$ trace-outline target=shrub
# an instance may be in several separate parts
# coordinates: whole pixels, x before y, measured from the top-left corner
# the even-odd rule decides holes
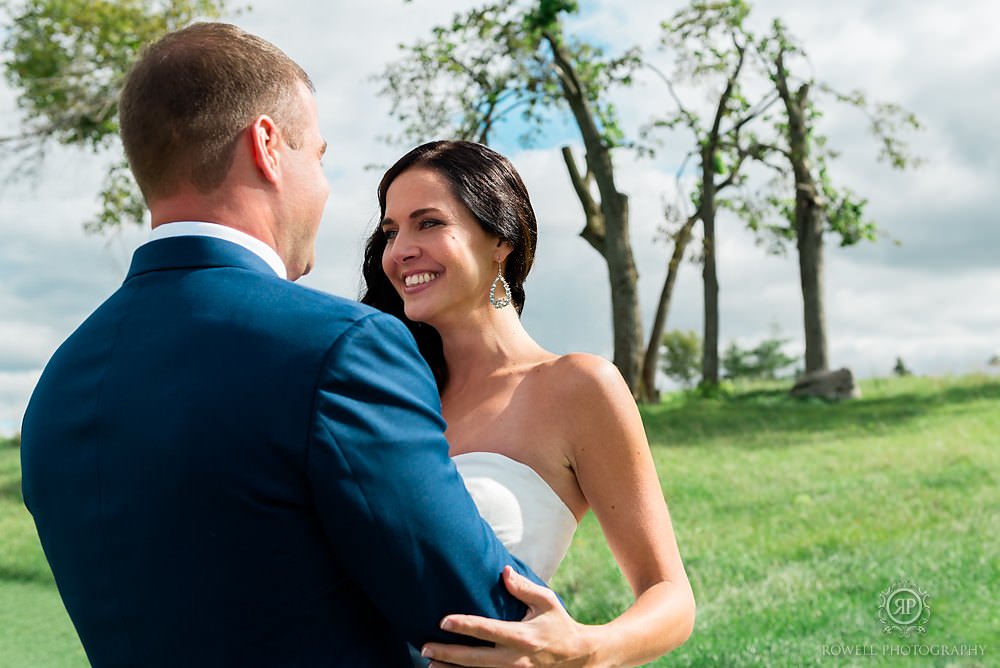
[[[699,377],[701,369],[702,345],[701,338],[693,331],[684,332],[677,330],[673,330],[664,334],[662,339],[661,370],[669,377],[679,382],[686,388],[690,388]]]
[[[757,379],[777,379],[779,371],[797,362],[798,358],[786,354],[781,348],[789,341],[773,336],[764,340],[752,349],[743,349],[735,342],[731,343],[722,356],[721,363],[725,371],[725,377],[732,379],[740,378]]]

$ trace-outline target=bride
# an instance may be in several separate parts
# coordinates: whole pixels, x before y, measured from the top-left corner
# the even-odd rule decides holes
[[[445,629],[495,643],[496,648],[427,644],[422,653],[437,665],[493,666],[498,665],[639,665],[682,645],[693,628],[694,602],[638,411],[628,389],[615,367],[603,358],[581,353],[556,355],[540,347],[525,330],[519,318],[525,299],[523,284],[533,262],[537,224],[526,189],[510,162],[482,144],[439,140],[415,148],[387,171],[377,189],[382,219],[366,244],[363,272],[366,285],[362,301],[399,317],[411,330],[438,383],[451,455],[481,513],[510,551],[548,582],[569,546],[575,528],[588,509],[593,509],[617,562],[635,593],[635,603],[612,622],[598,626],[578,624],[565,612],[552,593],[508,571],[504,576],[509,589],[530,606],[523,622],[505,622],[452,614],[441,623]]]

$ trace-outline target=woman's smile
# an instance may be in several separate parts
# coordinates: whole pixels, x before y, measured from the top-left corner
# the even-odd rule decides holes
[[[414,288],[418,286],[425,285],[437,279],[441,274],[441,272],[420,272],[408,274],[403,276],[403,283],[406,288]]]

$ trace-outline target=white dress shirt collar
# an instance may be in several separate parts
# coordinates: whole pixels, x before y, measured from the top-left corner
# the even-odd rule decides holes
[[[183,236],[205,236],[225,240],[236,244],[252,252],[266,262],[280,278],[287,279],[287,270],[281,258],[273,248],[253,236],[234,228],[214,223],[191,221],[163,223],[153,229],[146,243],[167,238]]]

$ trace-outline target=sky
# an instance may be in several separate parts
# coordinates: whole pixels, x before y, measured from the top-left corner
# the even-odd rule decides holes
[[[924,162],[918,170],[899,173],[878,161],[862,114],[829,103],[819,126],[841,154],[831,168],[835,178],[869,199],[868,212],[883,231],[878,242],[843,248],[827,243],[826,296],[831,367],[849,366],[859,378],[890,374],[898,355],[914,373],[939,375],[991,370],[986,361],[1000,353],[1000,226],[993,199],[1000,181],[1000,130],[993,117],[1000,104],[1000,6],[992,0],[971,0],[959,8],[942,0],[844,0],[834,4],[765,0],[755,3],[751,23],[761,27],[779,16],[806,49],[814,75],[841,90],[864,89],[874,98],[898,103],[917,114],[925,128],[907,137]],[[317,245],[317,267],[303,283],[350,298],[358,295],[361,246],[378,215],[375,191],[382,170],[410,148],[380,140],[401,130],[373,77],[399,55],[398,44],[426,36],[430,28],[479,3],[456,0],[368,0],[364,3],[300,0],[295,3],[255,0],[251,10],[229,19],[277,44],[306,69],[316,85],[321,130],[331,146],[324,166],[332,186]],[[134,226],[103,237],[84,233],[82,224],[96,214],[102,177],[111,155],[54,147],[31,178],[11,179],[0,189],[0,435],[17,432],[31,390],[54,349],[122,282],[132,252],[149,233]],[[611,357],[610,293],[604,261],[581,237],[582,213],[558,150],[566,142],[583,155],[572,125],[557,122],[541,143],[526,149],[504,134],[494,146],[512,159],[530,191],[539,223],[539,245],[534,269],[526,284],[525,326],[543,346],[557,353],[584,351]],[[774,334],[788,339],[787,352],[802,354],[801,298],[795,254],[769,255],[738,220],[723,215],[718,223],[721,341],[749,347]],[[630,196],[632,241],[638,267],[644,326],[648,332],[670,250],[659,238],[663,202],[676,199],[675,171],[692,142],[681,135],[671,137],[654,160],[619,151],[615,157],[619,188]],[[638,43],[669,71],[669,54],[657,54],[658,24],[683,5],[680,1],[581,1],[582,13],[568,24],[570,32],[597,40],[613,52]],[[668,92],[654,77],[639,75],[634,89],[610,92],[631,134],[657,110],[670,108]],[[681,270],[667,329],[702,330],[700,266],[687,261]],[[16,92],[0,83],[0,116],[7,133],[17,128]],[[704,102],[695,91],[681,90],[692,107]]]

